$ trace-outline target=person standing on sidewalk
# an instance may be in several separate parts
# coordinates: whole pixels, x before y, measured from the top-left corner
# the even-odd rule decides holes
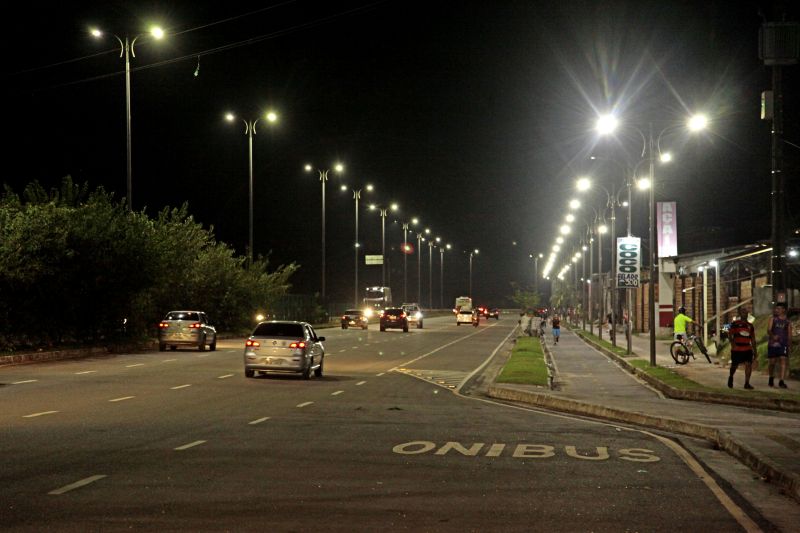
[[[693,319],[685,314],[686,310],[685,307],[681,307],[678,310],[678,314],[674,318],[673,324],[674,326],[674,340],[681,341],[687,334],[686,327],[688,323],[694,323]]]
[[[784,388],[788,388],[784,381],[786,377],[788,363],[788,356],[791,346],[791,325],[786,315],[786,305],[783,303],[777,303],[774,308],[773,315],[769,319],[767,328],[768,342],[768,352],[769,386],[774,387],[774,374],[776,363],[779,367],[779,387]]]
[[[560,335],[560,319],[559,315],[554,315],[551,322],[552,328],[552,332],[554,340],[554,344],[558,344],[559,339]]]
[[[748,309],[743,306],[739,308],[739,318],[731,323],[729,331],[729,337],[731,341],[731,361],[730,374],[728,380],[728,387],[733,389],[733,383],[734,375],[739,364],[745,364],[745,389],[754,389],[750,384],[753,362],[757,354],[754,327],[747,319],[748,315]]]

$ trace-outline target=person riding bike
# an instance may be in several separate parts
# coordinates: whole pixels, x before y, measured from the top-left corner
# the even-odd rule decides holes
[[[694,323],[693,319],[685,314],[686,310],[682,305],[678,310],[678,314],[674,318],[674,338],[679,341],[684,342],[684,339],[687,335],[686,327],[688,323]]]

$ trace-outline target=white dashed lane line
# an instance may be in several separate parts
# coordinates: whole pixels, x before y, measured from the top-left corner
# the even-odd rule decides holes
[[[144,366],[143,362],[138,364],[126,365],[126,368],[131,368],[135,367]]]
[[[32,418],[46,415],[58,413],[60,411],[47,411],[43,412],[35,413],[27,415],[23,415],[23,418]]]
[[[96,373],[98,371],[90,370],[88,371],[86,371],[76,372],[75,375],[83,375],[92,373]]]
[[[336,391],[331,394],[332,396],[336,396],[341,394],[345,392],[346,391],[340,390],[338,391]]]
[[[346,351],[346,349],[342,349],[337,353],[341,353]]]
[[[359,386],[364,384],[368,382],[366,381],[361,381],[357,383],[356,382],[356,386]]]
[[[104,478],[108,476],[104,475],[95,475],[90,477],[80,480],[76,482],[54,490],[49,492],[48,494],[53,495],[60,495],[73,490],[87,485]]]
[[[201,445],[207,442],[208,441],[203,440],[199,440],[174,448],[174,450],[179,451],[185,450],[193,447]]]
[[[270,419],[270,417],[264,417],[252,421],[247,424],[251,425],[255,425]]]
[[[109,402],[118,402],[127,400],[135,398],[135,396],[125,396],[127,397],[122,397],[114,399],[109,400]]]
[[[24,380],[11,383],[13,384],[23,384],[37,382],[38,380],[33,379],[31,380]]]
[[[171,359],[164,360],[161,362],[167,363],[165,362],[170,362],[177,361],[177,359],[173,359],[175,358]]]
[[[376,375],[376,377],[380,377],[386,374],[383,372],[380,373]]]
[[[217,379],[224,379],[229,378],[234,376],[234,374],[228,374],[219,376],[218,377]]]
[[[300,404],[299,404],[295,407],[302,408],[313,404],[315,402],[309,401],[308,402],[304,402]]]
[[[184,388],[190,387],[193,385],[189,384],[186,384],[178,386],[172,387],[171,386],[171,390],[183,389]]]

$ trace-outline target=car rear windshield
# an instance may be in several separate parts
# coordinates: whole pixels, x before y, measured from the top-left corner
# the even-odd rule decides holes
[[[304,338],[304,331],[303,326],[299,324],[279,323],[262,323],[257,326],[253,332],[253,336],[273,337],[285,337]]]
[[[361,311],[357,310],[348,310],[344,312],[344,314],[349,315],[360,315],[361,313]]]
[[[388,309],[386,309],[385,312],[387,314],[400,314],[404,312],[402,309],[392,308]]]
[[[181,320],[196,321],[200,320],[199,314],[196,312],[169,312],[165,320]]]

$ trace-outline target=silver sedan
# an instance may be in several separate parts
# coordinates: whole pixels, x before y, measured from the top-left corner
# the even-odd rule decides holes
[[[318,337],[312,326],[306,322],[286,321],[270,321],[259,323],[245,343],[244,356],[245,377],[253,378],[256,372],[281,372],[300,373],[304,379],[309,379],[312,370],[317,377],[322,377],[324,362],[324,347],[322,343],[326,337]]]

